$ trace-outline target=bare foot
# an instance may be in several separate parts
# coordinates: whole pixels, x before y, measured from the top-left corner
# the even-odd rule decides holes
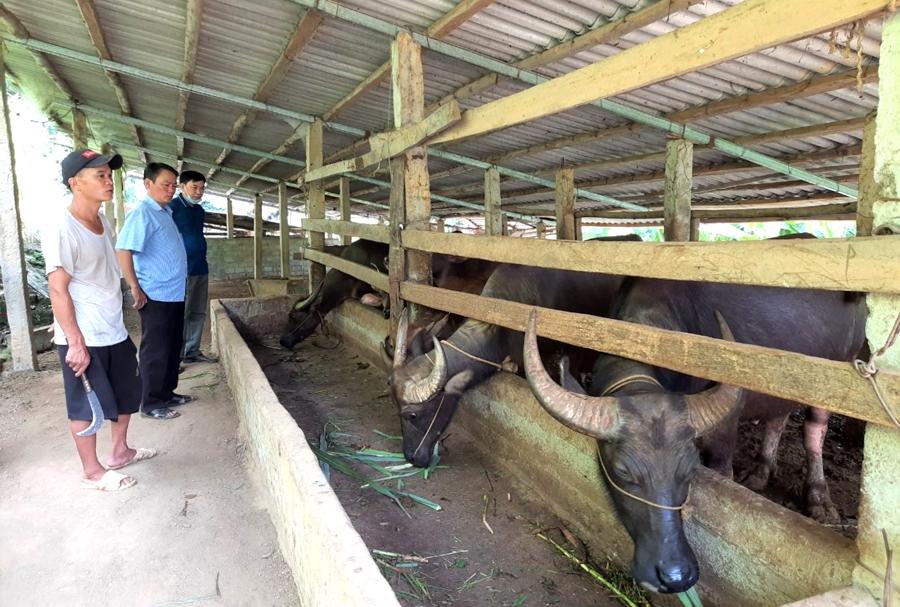
[[[135,456],[137,452],[136,449],[130,448],[126,448],[120,453],[112,453],[107,462],[107,468],[114,469],[123,465],[131,461]]]

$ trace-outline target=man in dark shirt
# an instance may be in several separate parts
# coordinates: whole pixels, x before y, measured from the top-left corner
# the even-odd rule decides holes
[[[208,266],[206,256],[207,246],[203,231],[205,215],[201,202],[205,190],[206,180],[203,174],[191,170],[182,172],[179,178],[181,191],[172,201],[170,205],[175,223],[183,239],[188,263],[185,303],[184,332],[184,343],[181,357],[183,362],[216,362],[214,359],[203,354],[200,349],[200,344],[205,321],[208,293]]]

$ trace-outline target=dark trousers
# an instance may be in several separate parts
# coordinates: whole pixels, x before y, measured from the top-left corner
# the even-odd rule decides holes
[[[209,278],[208,274],[188,276],[186,287],[184,337],[182,357],[186,358],[201,355],[200,344],[205,321],[208,296],[208,286]]]
[[[142,335],[140,349],[140,368],[142,383],[142,411],[147,412],[166,406],[166,402],[171,398],[178,382],[178,373],[183,336],[184,316],[184,302],[161,302],[148,299],[146,305],[140,309]]]

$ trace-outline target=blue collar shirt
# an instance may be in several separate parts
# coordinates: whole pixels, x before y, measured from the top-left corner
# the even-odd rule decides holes
[[[168,205],[164,208],[147,196],[139,205],[126,216],[122,230],[117,237],[116,248],[120,250],[130,250],[133,254],[134,266],[138,281],[142,289],[151,300],[163,302],[184,302],[187,273],[187,261],[184,243],[172,216],[172,212]]]

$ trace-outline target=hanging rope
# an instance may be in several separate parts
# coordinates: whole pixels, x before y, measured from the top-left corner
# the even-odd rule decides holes
[[[900,315],[899,313],[884,345],[872,354],[867,362],[858,359],[853,362],[854,367],[859,374],[870,382],[878,400],[885,412],[894,424],[900,429],[900,420],[898,415],[890,407],[881,391],[876,378],[878,369],[875,363],[876,359],[884,354],[895,342],[900,332]]]
[[[668,511],[679,511],[684,509],[690,498],[690,485],[688,485],[688,493],[684,501],[680,506],[670,506],[656,503],[626,491],[614,482],[608,472],[602,457],[599,445],[597,443],[597,454],[600,465],[606,479],[612,487],[627,497],[649,506]]]
[[[470,359],[493,367],[501,371],[506,371],[512,373],[516,373],[519,367],[508,356],[499,364],[489,360],[478,357],[469,353],[452,343],[446,340],[441,340],[441,344],[448,346]]]

